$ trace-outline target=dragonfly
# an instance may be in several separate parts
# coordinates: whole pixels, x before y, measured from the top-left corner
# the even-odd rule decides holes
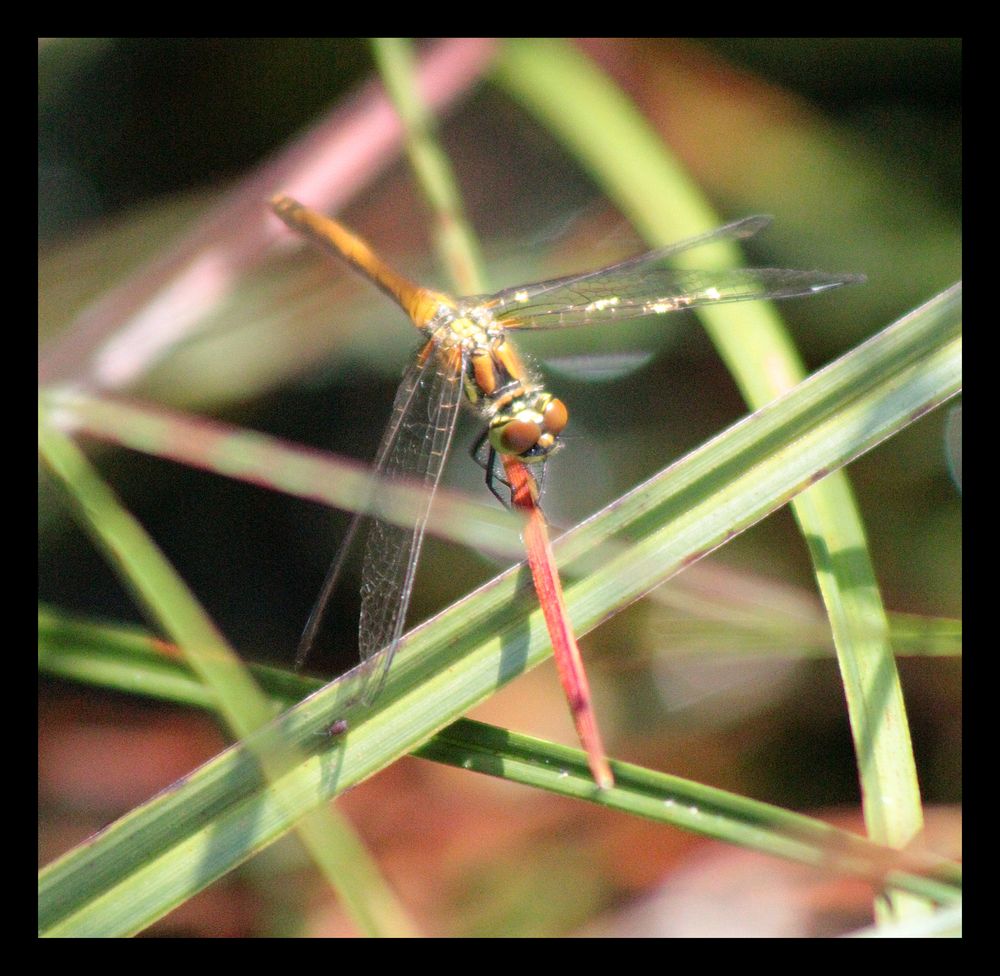
[[[363,699],[370,704],[381,690],[403,633],[428,515],[453,439],[460,407],[464,401],[484,425],[473,452],[485,467],[487,486],[503,502],[496,482],[510,487],[510,504],[528,516],[529,560],[552,639],[565,691],[596,782],[603,789],[614,783],[592,712],[586,678],[562,601],[562,593],[538,504],[537,484],[531,472],[560,449],[569,409],[518,356],[508,332],[604,325],[719,303],[804,297],[863,280],[860,275],[769,268],[702,271],[673,268],[669,261],[699,246],[751,237],[771,221],[755,215],[600,269],[507,288],[493,294],[459,298],[412,282],[385,263],[367,243],[339,222],[280,194],[271,200],[272,211],[290,228],[360,272],[397,303],[422,335],[422,344],[403,375],[373,466],[379,479],[404,479],[425,489],[419,511],[411,526],[403,527],[375,515],[366,541],[362,570],[359,648],[366,674]],[[301,638],[296,664],[300,667],[311,648],[361,521],[355,518],[328,573]]]

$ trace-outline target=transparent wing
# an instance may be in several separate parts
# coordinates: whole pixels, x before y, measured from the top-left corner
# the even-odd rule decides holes
[[[841,285],[864,281],[863,276],[783,269],[682,270],[666,266],[665,262],[681,253],[712,242],[749,237],[770,221],[767,217],[750,217],[703,234],[595,271],[507,289],[494,295],[466,301],[486,305],[505,328],[537,329],[571,327],[598,321],[624,320],[710,304],[760,299],[778,299],[806,296]]]
[[[380,474],[387,479],[400,477],[425,486],[425,499],[412,527],[402,527],[377,517],[373,521],[365,547],[362,575],[359,644],[362,660],[371,663],[364,698],[370,702],[380,691],[403,630],[428,515],[455,430],[462,389],[461,368],[451,368],[440,361],[435,349],[425,350],[426,360],[416,363],[407,372],[395,398],[392,416],[378,458]]]
[[[301,669],[313,647],[331,597],[336,588],[363,521],[369,516],[360,511],[354,515],[344,539],[329,569],[301,636],[295,662],[296,670]],[[397,391],[389,423],[383,433],[373,466],[373,472],[378,476],[382,476],[403,427],[403,421],[412,407],[419,409],[419,404],[413,403],[418,391],[427,387],[421,383],[421,375],[435,365],[432,356],[423,361],[417,359],[408,368]]]
[[[359,645],[362,662],[368,665],[364,701],[371,702],[381,689],[403,630],[422,540],[432,501],[451,444],[461,396],[461,370],[451,370],[441,363],[433,348],[428,348],[406,371],[394,401],[392,413],[375,459],[374,472],[382,479],[403,478],[426,487],[425,500],[411,527],[402,527],[375,516],[365,546],[362,575]],[[354,519],[326,578],[301,639],[296,664],[300,667],[309,653],[364,515],[359,513]]]

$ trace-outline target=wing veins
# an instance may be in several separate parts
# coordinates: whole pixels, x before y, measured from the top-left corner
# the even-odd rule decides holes
[[[321,588],[300,638],[295,660],[295,670],[301,670],[314,644],[330,601],[342,574],[362,523],[369,513],[357,511],[353,516],[347,532],[328,570]],[[433,355],[426,360],[415,359],[406,370],[396,394],[390,419],[382,436],[372,468],[375,475],[380,478],[385,470],[387,460],[398,438],[401,428],[401,421],[410,408],[419,385],[421,375],[432,363]]]
[[[750,237],[770,221],[765,217],[749,217],[686,240],[596,270],[503,290],[494,296],[467,300],[470,305],[480,301],[491,309],[497,321],[506,329],[547,329],[584,325],[598,319],[602,324],[707,305],[756,299],[779,299],[804,296],[833,287],[863,280],[862,276],[783,269],[724,269],[712,271],[671,268],[662,264],[666,259],[715,241]]]
[[[461,371],[450,369],[440,361],[436,350],[431,350],[420,371],[414,396],[410,399],[405,416],[399,415],[400,435],[385,459],[385,476],[391,479],[395,473],[424,483],[425,500],[411,528],[405,528],[375,517],[366,546],[362,576],[362,598],[359,645],[363,661],[370,662],[364,695],[365,702],[371,702],[382,688],[404,627],[428,516],[450,447],[456,424],[462,390]],[[424,419],[419,416],[421,404],[431,408]]]

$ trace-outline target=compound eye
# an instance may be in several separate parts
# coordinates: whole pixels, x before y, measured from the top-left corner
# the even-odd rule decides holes
[[[568,422],[568,413],[567,409],[561,400],[553,398],[545,408],[543,414],[545,431],[557,437],[562,431]]]
[[[513,455],[521,455],[532,449],[538,441],[542,433],[538,424],[529,421],[517,420],[511,420],[503,427],[499,438],[499,442],[503,452]]]

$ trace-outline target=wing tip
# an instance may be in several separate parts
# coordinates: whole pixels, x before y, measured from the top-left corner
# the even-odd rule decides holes
[[[760,214],[750,216],[734,221],[725,227],[731,229],[733,237],[740,239],[745,239],[755,235],[772,223],[775,218],[771,215]]]
[[[813,293],[819,293],[827,290],[844,286],[866,284],[868,280],[866,275],[859,273],[846,273],[838,274],[830,273],[827,280],[818,282],[811,287],[810,291]]]

